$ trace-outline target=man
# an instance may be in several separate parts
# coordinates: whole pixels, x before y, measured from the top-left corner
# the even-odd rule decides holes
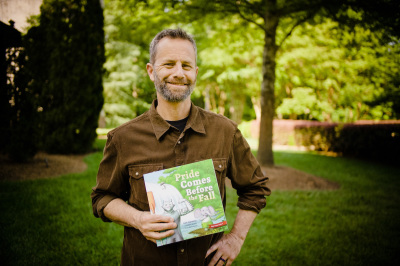
[[[191,103],[190,96],[195,86],[198,69],[196,62],[196,46],[192,37],[182,30],[165,30],[156,35],[150,46],[150,61],[147,65],[147,73],[156,86],[157,97],[149,111],[110,132],[105,146],[103,159],[100,165],[97,177],[97,184],[91,195],[94,215],[106,221],[112,221],[125,226],[121,261],[121,265],[230,265],[238,255],[251,225],[257,214],[265,205],[265,196],[271,194],[265,183],[269,179],[264,177],[257,162],[235,123],[224,117],[204,110]],[[231,231],[227,234],[220,233],[192,239],[159,247],[154,243],[158,240],[173,235],[177,225],[171,217],[150,214],[143,178],[143,174],[211,158],[213,160],[222,199],[225,208],[225,177],[230,178],[232,185],[237,191],[239,198],[237,203],[239,210]]]

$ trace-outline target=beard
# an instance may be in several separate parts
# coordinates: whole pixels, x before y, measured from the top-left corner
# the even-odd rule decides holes
[[[195,83],[189,82],[189,81],[185,83],[186,85],[186,89],[182,90],[176,90],[178,89],[173,90],[169,88],[167,82],[164,81],[166,80],[160,80],[158,76],[156,71],[154,71],[154,75],[155,79],[154,81],[155,87],[158,93],[160,93],[162,97],[166,100],[170,102],[181,102],[188,98],[194,90],[196,81],[193,82]],[[182,83],[180,82],[175,82],[178,83]]]

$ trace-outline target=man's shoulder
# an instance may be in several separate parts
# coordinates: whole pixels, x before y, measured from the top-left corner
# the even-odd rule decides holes
[[[130,132],[137,127],[142,127],[145,123],[149,123],[150,121],[148,116],[148,112],[150,111],[147,111],[142,114],[123,124],[115,128],[108,133],[109,135],[110,136],[123,135],[128,132]]]
[[[220,114],[215,113],[211,111],[203,109],[203,108],[197,106],[199,113],[203,118],[207,124],[216,125],[217,125],[221,128],[222,127],[228,128],[226,129],[236,130],[237,126],[237,123],[236,123],[230,119]]]

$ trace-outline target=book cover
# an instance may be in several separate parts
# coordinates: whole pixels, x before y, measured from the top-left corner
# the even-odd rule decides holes
[[[178,226],[175,230],[175,234],[162,240],[157,240],[157,246],[161,246],[172,243],[225,231],[228,230],[228,226],[221,199],[212,159],[206,160],[149,173],[144,175],[144,179],[151,213],[172,216]]]

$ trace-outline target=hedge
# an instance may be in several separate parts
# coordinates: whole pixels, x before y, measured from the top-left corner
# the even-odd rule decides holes
[[[388,161],[400,164],[400,121],[360,121],[353,123],[338,123],[322,122],[302,120],[279,120],[277,119],[273,121],[273,141],[274,145],[279,145],[302,146],[309,150],[331,152],[346,156],[375,159]],[[246,137],[257,139],[259,136],[259,121],[254,120],[250,122],[246,123],[247,127],[241,126],[241,130],[246,127],[245,133]],[[250,130],[246,128],[250,126]]]
[[[307,147],[312,150],[323,151],[332,151],[347,156],[383,160],[387,161],[400,162],[400,121],[365,122],[365,120],[357,123],[307,123],[296,125],[294,129],[295,139],[296,145]]]
[[[99,0],[44,0],[41,6],[41,13],[38,20],[39,24],[30,28],[24,39],[24,44],[28,58],[26,68],[30,70],[32,81],[29,86],[39,95],[38,103],[40,111],[39,118],[40,122],[37,126],[40,130],[41,139],[40,148],[48,152],[65,154],[74,153],[83,153],[90,150],[96,137],[96,129],[98,125],[99,114],[103,104],[103,88],[102,84],[103,64],[105,60],[104,49],[103,11]]]

